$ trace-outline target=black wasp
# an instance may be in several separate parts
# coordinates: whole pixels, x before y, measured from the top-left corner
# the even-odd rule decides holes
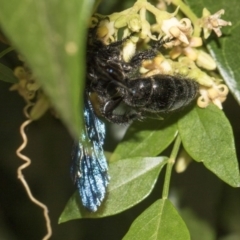
[[[96,28],[89,32],[89,37],[87,47],[87,74],[85,103],[84,114],[85,126],[85,131],[80,137],[80,141],[76,143],[72,153],[73,161],[71,171],[74,181],[78,189],[84,207],[91,211],[96,211],[100,205],[104,198],[109,180],[107,172],[107,162],[103,152],[103,146],[105,135],[105,127],[95,114],[89,98],[90,93],[96,93],[100,102],[100,112],[102,116],[111,122],[119,124],[129,123],[137,119],[142,119],[146,113],[168,113],[188,105],[195,99],[198,91],[198,83],[190,79],[178,76],[163,75],[159,74],[148,77],[141,76],[138,71],[141,65],[144,60],[153,59],[157,54],[159,50],[165,43],[170,41],[161,39],[155,42],[150,49],[136,53],[128,63],[124,61],[121,54],[123,45],[128,38],[106,45],[101,41],[96,39]],[[116,108],[120,105],[125,105],[128,110],[122,114],[115,113]]]

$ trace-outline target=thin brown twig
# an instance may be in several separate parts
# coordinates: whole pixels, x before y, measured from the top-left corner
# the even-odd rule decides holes
[[[23,142],[16,152],[17,156],[24,161],[25,161],[17,170],[17,175],[24,187],[30,200],[35,204],[39,206],[39,207],[43,209],[43,213],[46,223],[47,233],[44,237],[43,240],[47,240],[51,237],[52,233],[52,231],[50,219],[48,213],[48,209],[46,205],[36,199],[32,194],[28,184],[25,180],[22,170],[28,167],[31,163],[31,159],[21,153],[21,152],[26,146],[28,141],[26,136],[25,131],[26,126],[30,124],[32,121],[33,120],[29,119],[25,121],[24,121],[21,126],[20,129],[20,133],[22,137],[23,141]],[[24,109],[24,114],[25,114],[28,119],[29,117],[29,116],[27,112],[27,109],[33,105],[30,103],[26,105],[26,107]]]

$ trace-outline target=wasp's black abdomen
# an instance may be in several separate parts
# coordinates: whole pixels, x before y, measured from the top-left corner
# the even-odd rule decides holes
[[[162,75],[155,75],[150,77],[138,79],[128,80],[128,88],[131,90],[127,93],[125,92],[124,102],[129,105],[140,109],[147,112],[170,112],[181,108],[188,105],[190,103],[196,98],[198,90],[198,83],[192,80],[178,76]]]
[[[195,99],[199,89],[198,85],[195,81],[177,76],[155,75],[154,77],[153,90],[152,94],[151,99],[152,104],[146,105],[146,109],[148,108],[152,109],[157,112],[168,112],[176,110],[188,105]]]

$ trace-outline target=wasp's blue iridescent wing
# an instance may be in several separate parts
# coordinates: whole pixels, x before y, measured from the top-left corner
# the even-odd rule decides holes
[[[109,177],[107,172],[108,168],[106,159],[103,151],[103,147],[105,136],[105,125],[99,120],[95,114],[90,100],[86,96],[85,101],[84,112],[85,130],[81,135],[79,141],[74,145],[72,155],[72,160],[71,173],[73,180],[76,185],[80,195],[83,205],[89,210],[94,212],[99,207],[105,196],[106,192],[106,188],[109,181]]]

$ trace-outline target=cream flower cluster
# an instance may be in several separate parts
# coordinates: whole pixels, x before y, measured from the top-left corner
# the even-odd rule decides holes
[[[31,110],[30,113],[30,118],[34,120],[39,119],[50,107],[50,102],[47,97],[42,90],[41,87],[38,82],[37,82],[35,77],[29,68],[24,64],[23,66],[16,67],[14,70],[14,74],[19,80],[19,82],[11,86],[10,91],[12,91],[16,90],[25,100],[28,104],[30,104],[34,105]]]
[[[138,42],[144,46],[149,40],[158,41],[163,35],[165,39],[174,39],[163,46],[169,50],[167,57],[160,54],[153,60],[149,60],[144,62],[140,71],[144,76],[148,76],[156,74],[168,74],[179,75],[196,80],[200,85],[200,96],[197,102],[199,107],[206,107],[211,101],[220,108],[222,108],[221,104],[226,98],[228,91],[228,87],[216,78],[211,76],[211,71],[215,70],[217,66],[214,60],[205,50],[202,46],[203,42],[201,37],[195,35],[193,26],[203,30],[206,39],[213,30],[219,38],[221,35],[221,27],[231,25],[231,23],[220,19],[225,10],[221,10],[214,14],[212,14],[206,9],[203,10],[203,16],[194,23],[188,18],[178,18],[179,7],[175,12],[171,13],[161,10],[147,2],[147,0],[137,0],[135,4],[130,8],[118,13],[114,13],[110,15],[106,16],[95,14],[92,19],[92,27],[98,25],[97,37],[107,44],[118,40],[119,36],[119,30],[122,30],[122,39],[133,33],[126,41],[123,47],[122,56],[125,61],[129,61],[136,51]],[[155,22],[150,24],[146,17],[150,13],[154,18]],[[171,0],[166,3],[170,4]]]
[[[19,92],[19,93],[27,102],[31,100],[35,97],[37,92],[40,88],[39,84],[36,82],[34,78],[30,69],[25,66],[21,66],[14,68],[14,74],[19,80],[19,82],[15,84],[12,85],[10,89],[11,91],[16,90]]]

